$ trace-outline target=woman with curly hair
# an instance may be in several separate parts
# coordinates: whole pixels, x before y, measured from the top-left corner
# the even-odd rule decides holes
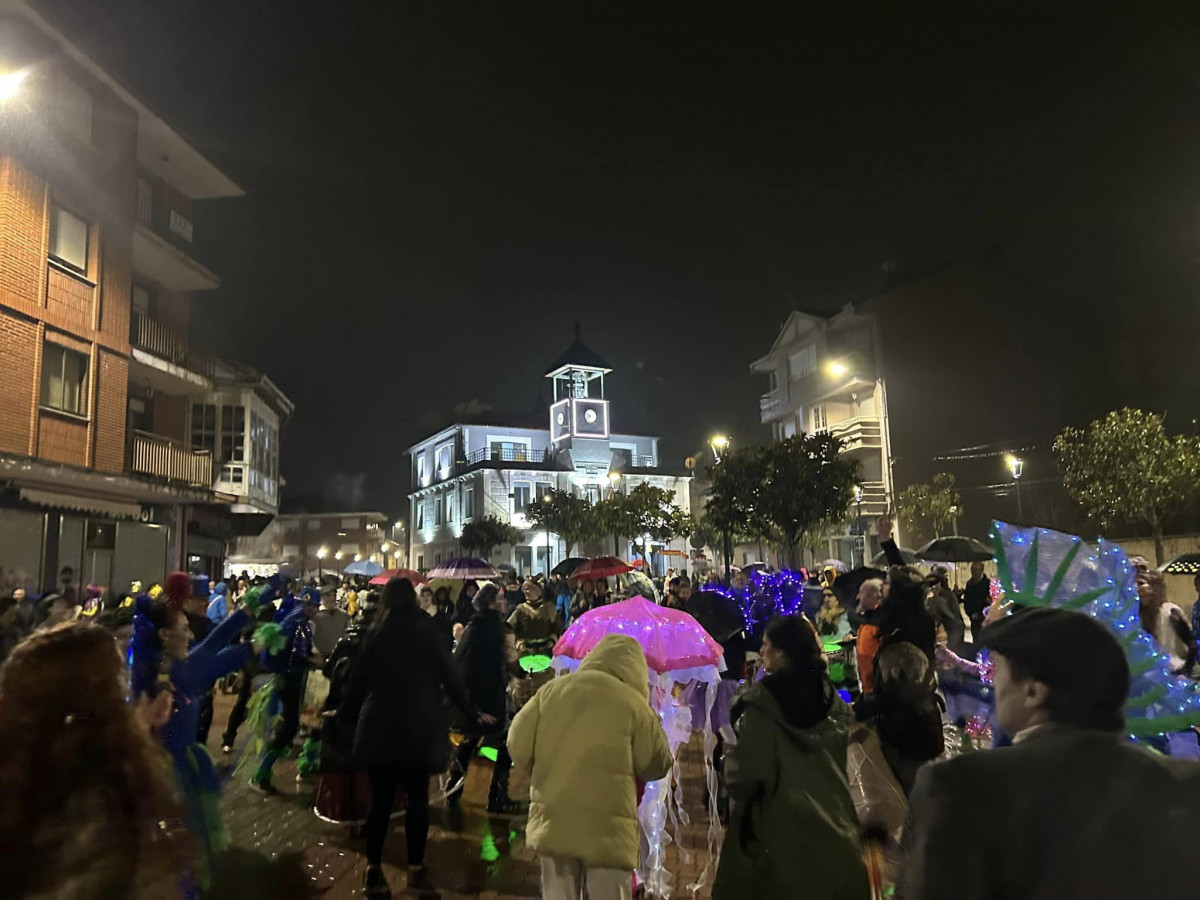
[[[157,734],[171,757],[188,830],[200,842],[203,853],[183,889],[186,897],[208,884],[214,855],[228,846],[228,836],[221,821],[218,806],[220,782],[207,749],[195,739],[204,696],[216,680],[243,667],[272,640],[270,630],[278,631],[278,625],[261,625],[249,642],[229,646],[263,605],[273,599],[274,588],[248,593],[243,608],[231,615],[188,651],[193,636],[179,599],[188,592],[186,573],[178,572],[169,576],[164,594],[154,601],[144,595],[138,598],[133,632],[131,685],[134,696],[156,698],[165,692],[171,699],[169,715]]]
[[[136,707],[125,700],[124,663],[110,633],[92,624],[66,623],[37,633],[18,645],[0,671],[0,823],[0,883],[6,896],[59,899],[169,897],[185,864],[186,839],[171,780],[169,759],[152,737],[147,719],[148,700]]]

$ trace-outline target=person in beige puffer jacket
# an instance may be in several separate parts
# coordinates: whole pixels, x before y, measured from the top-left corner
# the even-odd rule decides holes
[[[585,882],[590,900],[615,900],[631,896],[631,871],[638,865],[639,851],[636,780],[651,782],[665,777],[673,763],[660,719],[649,705],[647,663],[638,641],[623,635],[607,635],[587,656],[576,673],[560,677],[540,690],[512,721],[507,745],[516,766],[529,774],[531,803],[526,841],[542,858],[544,900],[579,900]]]

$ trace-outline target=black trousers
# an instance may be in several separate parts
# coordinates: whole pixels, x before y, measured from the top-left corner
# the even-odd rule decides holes
[[[253,677],[257,670],[255,667],[245,667],[241,672],[238,694],[234,705],[230,713],[226,728],[222,737],[222,745],[231,747],[235,742],[239,728],[246,718],[247,705],[252,691]]]
[[[282,682],[279,695],[282,706],[280,717],[270,744],[270,749],[275,756],[280,755],[290,747],[299,729],[300,712],[305,681],[305,673],[289,673],[281,676]]]
[[[371,805],[364,828],[368,866],[380,866],[397,786],[406,794],[405,833],[409,866],[422,866],[427,841],[429,824],[429,773],[425,767],[378,765],[367,768],[371,792]]]
[[[214,692],[210,690],[202,699],[197,726],[196,741],[202,745],[207,746],[209,734],[213,720],[214,710]]]

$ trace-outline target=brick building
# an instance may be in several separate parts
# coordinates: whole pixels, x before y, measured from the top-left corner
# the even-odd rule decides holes
[[[356,560],[372,560],[387,568],[404,566],[405,558],[402,535],[398,535],[385,514],[377,511],[305,513],[280,514],[259,536],[240,538],[226,565],[226,574],[235,574],[247,570],[256,575],[273,573],[281,562],[289,563],[307,576],[325,573],[340,574],[345,567]]]
[[[0,0],[0,566],[33,588],[54,586],[64,565],[76,570],[76,581],[125,588],[132,579],[160,579],[167,569],[192,562],[211,569],[223,538],[241,527],[228,517],[239,497],[213,488],[225,462],[220,447],[194,445],[193,411],[221,390],[215,361],[189,346],[188,331],[193,293],[217,288],[220,282],[193,251],[193,203],[240,196],[242,190],[23,0]],[[291,409],[285,399],[274,403],[276,455],[278,425]],[[202,545],[208,531],[219,539],[201,554],[189,551],[189,538]]]

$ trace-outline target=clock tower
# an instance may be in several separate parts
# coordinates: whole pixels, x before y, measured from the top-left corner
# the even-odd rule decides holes
[[[604,376],[612,371],[611,367],[580,340],[580,325],[576,322],[574,343],[552,365],[546,376],[552,381],[553,399],[549,409],[551,446],[555,452],[569,451],[576,470],[583,469],[602,478],[606,475],[611,458],[609,405],[605,395]]]

